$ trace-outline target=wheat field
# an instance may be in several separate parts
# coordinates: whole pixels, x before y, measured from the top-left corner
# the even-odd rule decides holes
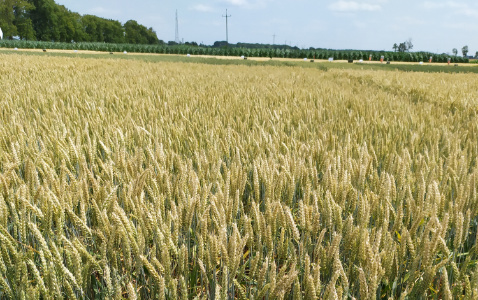
[[[37,57],[0,53],[0,299],[478,299],[478,165],[478,104],[477,75],[346,70],[323,70],[296,67],[232,66],[70,57]]]

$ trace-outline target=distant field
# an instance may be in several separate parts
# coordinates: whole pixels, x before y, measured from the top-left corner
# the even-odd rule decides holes
[[[343,60],[336,60],[332,63],[325,60],[314,60],[314,64],[309,60],[285,58],[273,58],[255,57],[244,60],[238,56],[208,56],[200,55],[188,57],[185,55],[163,54],[139,53],[126,53],[116,52],[112,55],[108,53],[96,51],[86,51],[82,50],[75,52],[72,50],[47,50],[46,54],[40,49],[24,49],[16,50],[0,48],[0,53],[18,54],[48,56],[82,57],[85,58],[100,58],[138,60],[153,62],[189,62],[219,65],[254,65],[277,66],[291,66],[323,69],[333,69],[337,68],[342,69],[379,70],[386,70],[411,72],[468,73],[478,73],[478,66],[475,64],[463,63],[456,64],[438,63],[428,63],[426,62],[422,65],[412,62],[393,62],[389,65],[375,61],[370,62],[366,61],[362,63],[355,61],[352,65]]]
[[[447,62],[448,58],[454,63],[467,63],[469,60],[460,56],[450,56],[446,54],[439,54],[427,52],[403,52],[360,50],[307,49],[291,48],[280,48],[270,47],[266,45],[252,45],[241,47],[207,47],[187,45],[177,45],[153,44],[149,45],[139,44],[123,44],[88,42],[70,43],[20,40],[0,40],[0,48],[17,49],[60,49],[72,51],[75,50],[87,50],[107,52],[149,53],[186,55],[229,56],[236,57],[245,56],[249,57],[278,58],[294,58],[299,59],[308,58],[327,59],[331,57],[337,60],[343,59],[345,60],[352,59],[356,60],[363,59],[368,59],[370,55],[373,61],[379,61],[382,56],[385,60],[396,61],[414,62],[427,61],[430,56],[433,56],[435,62]]]
[[[447,74],[440,70],[474,72],[474,67],[422,66],[281,61],[227,60],[186,56],[0,51],[0,266],[0,299],[476,299],[478,295],[478,104],[477,75],[472,73]]]

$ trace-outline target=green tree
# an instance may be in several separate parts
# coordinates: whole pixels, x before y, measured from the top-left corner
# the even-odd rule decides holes
[[[457,57],[458,52],[459,51],[455,48],[454,47],[452,51],[455,57],[456,55]]]
[[[90,42],[97,41],[101,41],[102,37],[100,38],[98,34],[97,28],[98,24],[97,19],[98,17],[90,15],[84,15],[81,20],[81,22],[85,31],[85,40]]]
[[[75,21],[72,13],[63,6],[56,6],[56,13],[58,17],[58,21],[59,41],[64,42],[69,42],[73,40],[75,36],[77,28],[75,26]]]
[[[11,38],[18,35],[23,39],[35,39],[35,34],[30,17],[30,11],[35,8],[32,4],[27,1],[23,0],[2,0],[0,3],[0,26],[2,29],[5,38]]]
[[[137,44],[158,44],[159,41],[155,32],[152,28],[148,28],[144,26],[137,23],[137,21],[129,20],[124,24],[125,34],[126,43]]]
[[[400,45],[394,44],[395,45],[391,48],[398,50],[398,52],[406,52],[410,51],[413,47],[413,44],[411,39],[408,39],[408,40],[404,42],[399,44]]]
[[[86,34],[85,40],[95,42],[118,43],[124,43],[124,29],[119,21],[103,19],[96,16],[90,15],[86,15],[82,17],[81,22]]]
[[[30,12],[35,8],[32,4],[27,1],[23,0],[14,0],[13,12],[15,17],[14,24],[17,29],[17,35],[22,39],[35,40],[35,33],[32,22],[30,16]]]
[[[35,8],[32,12],[31,17],[35,31],[36,31],[37,39],[47,41],[59,41],[60,39],[59,19],[59,15],[56,3],[52,0],[31,0]]]
[[[5,38],[11,38],[18,35],[22,39],[35,40],[68,42],[75,41],[79,42],[84,41],[96,42],[119,43],[127,42],[137,44],[159,44],[160,42],[154,30],[139,24],[133,20],[128,21],[123,25],[118,21],[105,19],[90,15],[81,16],[80,14],[72,12],[62,5],[56,4],[54,0],[0,0],[0,24]]]
[[[72,40],[76,42],[82,42],[87,40],[87,35],[84,29],[82,21],[82,17],[81,15],[77,13],[71,12],[70,15],[71,20],[75,29],[74,32],[74,36],[73,34]]]
[[[398,52],[406,52],[407,48],[406,49],[406,44],[404,43],[400,43],[398,46]]]
[[[466,44],[462,49],[462,53],[464,58],[466,58],[469,51],[468,47]]]
[[[2,0],[4,1],[0,1],[0,29],[1,27],[4,35],[4,38],[11,38],[17,34],[17,29],[14,23],[15,21],[15,15],[13,9],[15,1],[13,0]]]
[[[35,31],[33,27],[33,24],[31,19],[26,17],[21,17],[16,20],[17,34],[21,39],[30,40],[36,40],[36,35]]]
[[[413,49],[414,45],[413,46],[412,40],[410,37],[406,42],[405,40],[406,51],[411,51],[409,50]]]
[[[119,21],[111,20],[104,20],[103,27],[103,31],[104,41],[107,43],[124,43],[124,29],[120,22]]]

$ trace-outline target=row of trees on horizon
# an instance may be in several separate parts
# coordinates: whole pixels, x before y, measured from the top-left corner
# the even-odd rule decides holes
[[[410,52],[410,50],[414,47],[411,39],[408,39],[407,41],[400,43],[399,44],[395,43],[392,48],[395,52],[403,53],[406,52]],[[464,45],[461,50],[463,57],[467,57],[468,55],[469,49],[467,45]],[[458,49],[454,48],[453,48],[452,52],[455,57],[458,55]],[[478,51],[477,51],[474,57],[478,59]]]
[[[145,44],[156,44],[161,43],[153,29],[145,27],[134,20],[130,20],[123,24],[115,20],[106,19],[91,15],[81,15],[78,13],[72,12],[62,5],[57,4],[54,0],[2,0],[0,3],[0,24],[5,38],[10,39],[14,37],[18,37],[23,40],[34,40],[64,42],[95,42],[118,43]]]
[[[121,22],[92,15],[84,15],[68,10],[65,6],[57,4],[54,0],[0,0],[0,26],[6,39],[12,39],[16,37],[22,40],[57,42],[96,42],[118,44],[143,44],[176,46],[183,45],[191,47],[234,48],[263,49],[287,49],[295,51],[302,50],[295,46],[245,43],[230,44],[225,41],[216,41],[213,45],[208,46],[194,42],[178,43],[171,41],[166,43],[158,38],[152,27],[148,28],[134,20],[130,20],[123,24]],[[392,48],[396,52],[409,52],[413,47],[411,39],[402,43],[394,44]],[[468,46],[464,46],[461,50],[464,57],[468,54]],[[332,50],[312,47],[308,50]],[[459,51],[455,48],[452,52],[456,58]],[[478,57],[478,51],[475,56]]]

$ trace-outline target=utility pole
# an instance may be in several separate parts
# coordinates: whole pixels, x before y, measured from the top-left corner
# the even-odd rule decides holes
[[[226,8],[226,15],[224,16],[225,15],[221,16],[226,18],[226,45],[228,45],[228,18],[233,17],[230,15],[228,15],[227,10]]]
[[[178,20],[178,13],[176,9],[176,17],[175,32],[175,41],[178,45],[180,42],[179,35]]]
[[[276,35],[274,32],[273,37],[273,45],[275,45],[275,39]]]

